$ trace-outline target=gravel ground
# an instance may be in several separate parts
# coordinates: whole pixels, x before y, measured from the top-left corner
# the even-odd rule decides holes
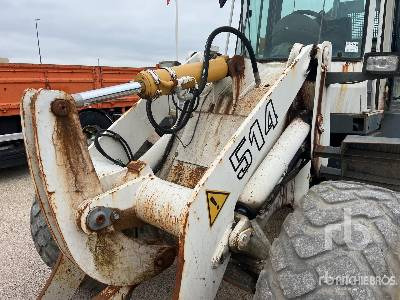
[[[33,187],[27,167],[12,168],[0,170],[0,197],[1,201],[0,212],[0,260],[1,264],[0,281],[0,299],[35,299],[50,273],[50,269],[42,262],[34,247],[30,233],[30,225],[29,218],[31,205],[34,193]],[[174,282],[175,268],[172,267],[148,282],[142,284],[136,288],[131,299],[169,299],[172,292]],[[252,299],[251,295],[225,282],[221,286],[216,299]],[[86,291],[81,289],[76,295],[76,299],[88,299],[89,295]]]
[[[50,275],[50,270],[41,260],[35,249],[31,239],[29,218],[30,214],[30,209],[34,193],[32,184],[27,167],[13,168],[0,170],[0,197],[1,201],[0,210],[0,259],[1,263],[0,282],[0,299],[34,299],[44,284],[46,278]]]

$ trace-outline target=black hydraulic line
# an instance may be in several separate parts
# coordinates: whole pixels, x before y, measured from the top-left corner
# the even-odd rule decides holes
[[[151,102],[149,99],[146,104],[146,110],[149,121],[159,135],[168,134],[175,134],[186,126],[193,112],[198,108],[200,95],[202,94],[207,83],[209,67],[209,63],[211,58],[211,49],[212,43],[216,36],[221,33],[231,33],[240,38],[248,51],[251,62],[256,85],[257,87],[261,82],[254,52],[250,42],[244,34],[235,28],[228,26],[223,26],[214,30],[209,36],[206,43],[204,54],[204,59],[202,68],[201,77],[197,90],[194,90],[192,99],[185,102],[184,106],[181,113],[181,117],[177,121],[175,125],[170,128],[165,128],[158,125],[153,116],[151,106]]]
[[[176,136],[175,134],[172,134],[170,140],[169,140],[163,155],[162,158],[153,171],[154,173],[155,174],[159,172],[162,168],[167,160],[168,156],[172,149]]]
[[[152,102],[151,100],[147,100],[146,105],[146,111],[149,121],[154,128],[157,134],[161,136],[165,134],[175,134],[184,127],[187,123],[190,117],[192,110],[189,114],[188,111],[193,109],[194,103],[195,102],[189,101],[185,102],[180,116],[174,125],[170,128],[163,127],[158,124],[153,115],[151,105],[152,107]]]
[[[241,39],[247,50],[251,61],[254,76],[257,87],[260,84],[261,80],[260,80],[258,68],[253,48],[250,42],[245,35],[240,31],[235,28],[228,26],[223,26],[214,30],[210,35],[207,40],[204,54],[204,58],[202,74],[198,90],[200,95],[204,89],[206,85],[208,76],[209,62],[211,58],[210,55],[212,43],[216,36],[221,33],[231,33],[235,35]]]
[[[94,140],[94,145],[97,150],[106,158],[115,164],[120,166],[122,167],[126,167],[129,162],[133,160],[133,154],[131,149],[129,145],[124,138],[117,133],[113,131],[109,130],[102,130],[97,133]],[[128,161],[127,164],[123,163],[121,159],[117,159],[112,157],[106,153],[100,144],[99,139],[102,137],[107,137],[111,138],[119,143],[122,147],[127,157]]]
[[[211,58],[211,49],[212,43],[216,36],[221,33],[232,33],[241,39],[247,50],[251,61],[254,76],[257,87],[261,82],[253,49],[250,42],[244,34],[235,28],[228,26],[224,26],[216,29],[211,33],[207,40],[204,53],[204,59],[202,68],[201,77],[197,90],[194,90],[192,99],[185,102],[181,110],[181,114],[172,127],[168,128],[160,126],[154,118],[152,111],[152,101],[147,99],[146,106],[146,111],[149,121],[157,133],[161,136],[165,134],[172,134],[171,138],[168,143],[163,156],[156,168],[157,171],[161,169],[167,158],[171,150],[178,131],[185,127],[191,117],[193,112],[197,109],[200,102],[200,96],[204,90],[207,83],[209,67],[209,62]],[[120,143],[126,153],[129,163],[133,158],[132,152],[125,140],[115,132],[108,130],[106,130],[99,133],[96,137],[94,143],[97,150],[105,157],[109,160],[122,167],[127,166],[123,162],[110,156],[104,151],[99,142],[99,137],[106,136],[112,138]]]

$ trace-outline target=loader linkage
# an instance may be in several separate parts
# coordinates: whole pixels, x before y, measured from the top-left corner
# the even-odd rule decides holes
[[[246,117],[235,118],[241,120],[232,137],[219,147],[220,151],[194,186],[190,188],[157,177],[152,171],[161,160],[172,135],[163,135],[143,156],[124,167],[111,163],[92,145],[88,151],[79,123],[74,96],[59,91],[29,90],[24,94],[22,110],[24,133],[30,166],[40,203],[62,255],[50,281],[43,292],[44,296],[54,293],[54,286],[63,285],[62,294],[70,296],[84,273],[110,286],[133,286],[156,275],[171,265],[177,255],[177,268],[175,297],[188,300],[194,293],[205,298],[213,298],[224,275],[231,252],[241,252],[259,259],[266,258],[270,243],[255,221],[235,211],[239,199],[243,207],[249,207],[257,211],[271,192],[269,188],[261,189],[262,183],[259,178],[270,172],[271,189],[280,181],[301,145],[310,135],[317,144],[324,141],[318,128],[327,125],[327,117],[321,125],[324,105],[322,76],[328,66],[330,44],[322,44],[317,46],[295,46],[292,51],[298,52],[279,78],[267,91],[259,96],[259,100]],[[109,130],[124,137],[132,152],[136,152],[154,131],[147,120],[143,122],[142,114],[145,108],[145,99],[141,101],[112,126]],[[315,98],[313,102],[314,114],[310,110],[313,122],[308,124],[300,118],[288,119],[288,113],[296,97],[306,80],[311,59],[318,62]],[[145,223],[157,227],[178,239],[178,246],[159,241],[128,237],[123,231],[139,228]],[[300,199],[307,190],[302,182],[307,180],[311,164],[306,162],[295,180],[294,199]],[[104,151],[115,157],[122,157],[123,153],[116,143],[103,137],[101,141]],[[167,117],[165,97],[161,97],[154,106],[156,119]],[[203,94],[218,89],[218,82],[209,86]],[[140,132],[130,136],[127,128],[141,128]],[[73,266],[76,272],[64,272],[68,265]],[[252,195],[252,190],[261,190],[261,195]],[[67,278],[63,284],[59,282],[58,277]],[[200,101],[208,102],[208,97],[202,96]],[[271,174],[271,167],[277,171]],[[241,99],[236,99],[238,106]],[[279,148],[279,144],[287,146]]]

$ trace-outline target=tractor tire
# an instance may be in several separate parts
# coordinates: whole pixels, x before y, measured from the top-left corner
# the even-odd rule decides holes
[[[42,213],[41,212],[41,208],[35,195],[31,209],[30,219],[31,227],[31,233],[34,244],[37,251],[43,261],[48,267],[53,268],[53,267],[57,261],[60,251],[50,232],[50,231]],[[106,286],[106,285],[97,281],[89,276],[86,275],[80,286],[78,292],[84,293],[85,295],[89,294],[91,297],[101,292]]]
[[[390,190],[361,183],[347,182],[325,182],[310,189],[310,190],[284,222],[279,236],[272,244],[269,257],[258,279],[254,299],[392,299],[396,299],[400,294],[400,242],[400,194]]]
[[[54,266],[57,260],[60,253],[58,246],[54,240],[43,215],[41,212],[41,208],[35,196],[31,209],[30,218],[30,226],[32,238],[36,249],[41,258],[46,265],[51,268]]]

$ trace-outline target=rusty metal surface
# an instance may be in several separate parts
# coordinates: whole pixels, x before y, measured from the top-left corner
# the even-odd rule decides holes
[[[134,206],[137,217],[150,224],[178,237],[184,225],[185,216],[187,208],[187,203],[192,191],[191,189],[160,179],[154,176],[150,176],[144,180],[137,190],[134,201]]]
[[[60,229],[58,224],[51,212],[52,211],[48,200],[45,186],[42,179],[42,173],[40,170],[40,162],[35,142],[34,134],[37,127],[34,121],[35,118],[33,112],[33,102],[37,101],[38,91],[31,89],[26,90],[22,99],[21,110],[22,131],[24,136],[25,146],[32,179],[33,179],[36,195],[40,201],[39,202],[42,211],[47,212],[45,218],[51,232],[58,246],[63,253],[69,257],[72,257],[66,245],[64,238],[60,233]]]
[[[62,116],[55,119],[55,131],[52,136],[52,143],[55,147],[57,164],[64,166],[64,172],[63,177],[58,178],[66,180],[65,185],[70,193],[71,198],[69,200],[72,207],[77,210],[83,200],[90,198],[102,193],[102,190],[99,179],[96,173],[91,159],[87,150],[87,144],[81,129],[80,122],[73,98],[67,96],[64,100],[59,99],[55,101],[62,103],[59,107]],[[38,153],[40,158],[44,158],[44,154]],[[43,145],[39,144],[39,148],[44,149]],[[41,135],[41,132],[36,132],[37,136]]]
[[[181,284],[175,295],[184,298],[189,298],[194,294],[201,295],[205,298],[214,298],[226,267],[226,263],[229,257],[228,252],[225,260],[218,265],[211,263],[219,257],[220,250],[226,247],[225,237],[232,224],[234,208],[240,192],[256,168],[276,141],[283,129],[285,116],[298,91],[304,83],[306,71],[310,61],[309,54],[312,47],[303,47],[302,53],[296,58],[292,67],[287,69],[263,97],[256,107],[225,145],[195,189],[192,195],[192,200],[188,207],[188,217],[187,224],[184,230],[184,242],[179,245],[185,249],[180,249],[179,255],[184,255],[184,259],[178,260],[178,276],[177,281]],[[229,196],[219,214],[217,221],[210,227],[209,220],[209,214],[206,204],[207,191],[228,191]],[[249,136],[249,132],[254,124],[261,122],[261,128],[269,128],[268,118],[276,116],[280,124],[272,125],[270,130],[266,130],[267,137],[265,141],[267,145],[261,150],[247,140]],[[239,166],[236,170],[229,161],[240,147],[242,152],[237,157],[238,161],[245,151],[250,152],[247,162],[250,166],[245,168],[242,164],[246,164],[244,159],[239,162]],[[215,136],[211,131],[201,147],[208,147],[206,143]],[[193,157],[187,157],[190,163],[194,164]],[[271,113],[271,105],[274,106],[274,114]],[[178,159],[183,161],[180,156],[178,145]],[[246,172],[243,176],[235,172]],[[289,85],[292,89],[286,89]],[[206,242],[207,247],[203,247]]]
[[[176,160],[169,173],[167,179],[169,181],[190,188],[194,188],[203,176],[207,169],[206,167],[198,166],[190,164],[180,161]]]
[[[357,67],[359,63],[355,62],[353,62],[347,61],[349,62],[345,62],[341,67],[342,67],[342,72],[356,72]]]
[[[0,199],[2,199],[1,213],[4,217],[0,223],[0,229],[3,234],[0,239],[2,270],[0,277],[0,299],[35,299],[44,285],[51,271],[41,260],[32,242],[29,226],[29,212],[31,205],[31,198],[34,192],[32,183],[28,168],[23,167],[4,170],[0,170]],[[171,299],[174,288],[176,268],[172,266],[159,275],[148,281],[142,283],[133,290],[132,300],[146,299],[159,300]],[[252,299],[252,294],[246,294],[241,290],[223,281],[216,299],[220,300],[233,299]],[[78,290],[73,299],[89,299],[94,296],[89,286],[85,283]],[[16,230],[18,234],[18,239],[14,239]]]
[[[251,91],[244,96],[239,98],[234,109],[234,113],[235,115],[246,116],[251,112],[263,97],[269,90],[272,87],[268,84],[264,84],[266,85],[261,85],[260,87],[252,89]]]
[[[127,300],[131,297],[130,296],[135,288],[135,286],[126,286],[122,287],[112,286],[108,286],[97,295],[92,298],[92,300]]]
[[[331,113],[359,113],[367,109],[367,100],[368,96],[367,91],[367,81],[359,83],[351,84],[336,84],[330,85],[327,92],[331,102]],[[337,61],[331,63],[329,72],[361,72],[362,70],[363,63],[359,61],[357,62],[335,62]],[[372,98],[374,98],[375,91],[372,91]]]
[[[51,104],[51,109],[54,114],[58,116],[63,117],[67,116],[70,112],[70,106],[68,102],[63,99],[55,99]]]
[[[127,166],[128,171],[134,174],[139,175],[142,170],[146,167],[146,163],[138,160],[139,161],[131,161]]]
[[[234,94],[234,98],[236,102],[239,98],[240,94],[240,90],[244,77],[245,65],[244,58],[243,56],[235,55],[228,62],[229,75],[233,78],[235,89]]]
[[[247,118],[239,115],[225,115],[210,113],[194,114],[181,138],[184,144],[189,143],[194,132],[194,139],[189,146],[177,145],[173,176],[178,181],[184,181],[189,186],[197,185],[194,191],[162,181],[151,174],[104,192],[90,159],[88,152],[82,145],[77,130],[77,111],[71,106],[61,110],[62,117],[55,118],[49,111],[51,96],[35,101],[35,117],[42,122],[36,122],[40,128],[36,128],[38,156],[50,158],[50,161],[41,160],[41,170],[51,206],[74,258],[87,273],[99,280],[114,285],[134,284],[151,277],[172,263],[176,249],[128,239],[112,229],[99,233],[86,235],[79,231],[75,232],[77,225],[70,222],[78,213],[82,213],[81,224],[88,209],[102,205],[126,211],[133,207],[138,218],[168,232],[180,237],[177,281],[179,286],[177,290],[181,297],[190,297],[192,288],[205,297],[214,297],[227,261],[220,260],[210,269],[210,263],[217,260],[221,248],[227,248],[226,240],[230,233],[235,203],[248,178],[239,175],[239,168],[244,162],[250,165],[243,174],[249,177],[274,144],[285,127],[284,120],[291,103],[304,82],[309,60],[308,56],[312,47],[304,47],[303,52],[272,87],[264,85],[258,100],[251,96],[249,110],[254,109]],[[205,200],[207,190],[224,191],[230,197],[216,222],[210,225]],[[259,142],[264,141],[262,146],[256,145],[252,132],[256,123],[260,128]],[[145,165],[134,161],[128,171],[139,174]],[[246,161],[240,159],[239,149],[242,145],[251,158]],[[235,152],[239,167],[235,169],[233,160]],[[222,88],[219,97],[229,90]],[[58,178],[50,178],[52,174],[59,174]],[[225,113],[231,113],[233,105]],[[222,257],[229,258],[227,251]],[[295,88],[291,89],[284,88],[290,85]]]
[[[217,83],[213,83],[212,87],[207,89],[203,93],[202,100],[203,104],[201,106],[199,110],[203,113],[226,114],[232,114],[235,103],[235,100],[233,96],[232,89],[234,81],[229,77],[227,77]]]
[[[28,125],[24,120],[24,124],[28,126],[27,131],[32,130],[33,134],[28,140],[34,144],[37,151],[32,151],[29,156],[35,156],[39,161],[30,165],[33,174],[38,174],[36,187],[43,187],[45,196],[40,198],[41,204],[50,208],[46,212],[46,217],[54,222],[55,237],[61,240],[66,247],[63,251],[67,254],[92,278],[110,285],[133,285],[152,277],[161,271],[155,267],[154,260],[158,251],[164,245],[150,245],[128,237],[118,232],[105,232],[87,235],[80,229],[81,223],[77,224],[77,213],[82,212],[81,204],[85,204],[87,200],[103,193],[100,182],[94,169],[80,125],[78,116],[73,100],[63,92],[41,90],[34,96],[28,99],[24,109],[33,112],[32,124]],[[56,99],[65,99],[71,106],[69,115],[62,117],[55,117],[50,109],[51,103]]]
[[[324,146],[330,144],[330,108],[331,104],[328,92],[327,94],[328,89],[325,84],[327,73],[330,70],[332,47],[330,43],[323,43],[316,53],[316,58],[318,61],[319,68],[317,69],[315,89],[314,108],[313,112],[311,140],[312,151],[318,145]],[[326,165],[328,160],[316,157],[311,159],[314,171],[318,174],[321,166],[321,164]]]

